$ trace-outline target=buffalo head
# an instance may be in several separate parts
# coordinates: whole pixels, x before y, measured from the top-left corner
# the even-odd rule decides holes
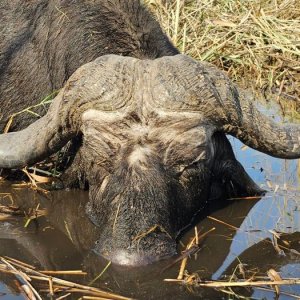
[[[175,238],[180,230],[189,223],[195,213],[200,210],[213,195],[211,189],[224,193],[234,192],[248,194],[258,194],[262,192],[249,177],[235,158],[225,134],[234,135],[248,145],[263,152],[282,158],[300,158],[300,126],[279,126],[259,113],[245,94],[239,91],[224,74],[209,64],[197,62],[183,55],[179,55],[152,60],[140,60],[133,58],[107,55],[83,66],[76,71],[55,99],[46,115],[22,131],[0,135],[0,168],[18,168],[38,162],[58,150],[79,133],[83,135],[79,163],[89,183],[89,202],[87,211],[92,221],[104,229],[95,250],[117,263],[124,264],[136,264],[147,263],[174,254],[176,250]]]

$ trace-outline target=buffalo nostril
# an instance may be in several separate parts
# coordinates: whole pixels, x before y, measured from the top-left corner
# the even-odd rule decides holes
[[[114,264],[128,266],[136,266],[147,265],[155,262],[160,260],[169,258],[177,254],[177,252],[175,251],[169,253],[162,256],[159,254],[149,254],[134,252],[132,253],[127,251],[123,249],[108,253],[102,253],[102,256],[107,259],[113,262]]]
[[[148,264],[156,262],[156,261],[169,258],[177,254],[177,246],[175,241],[166,235],[162,235],[158,237],[146,237],[144,241],[136,242],[126,246],[124,245],[121,247],[110,240],[100,240],[95,246],[94,251],[98,254],[118,265],[133,266],[139,266]]]

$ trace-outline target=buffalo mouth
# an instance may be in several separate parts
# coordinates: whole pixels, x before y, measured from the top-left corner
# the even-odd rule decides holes
[[[118,245],[120,241],[116,243],[111,239],[105,239],[101,238],[96,244],[94,250],[97,254],[114,263],[114,264],[128,266],[137,266],[146,265],[169,258],[177,254],[177,245],[175,239],[171,238],[166,234],[162,232],[154,232],[144,236],[139,236],[136,240],[132,241],[125,247],[121,247]]]
[[[159,225],[158,222],[153,221],[157,216],[151,216],[144,224],[141,216],[125,214],[121,214],[114,220],[102,219],[101,225],[99,222],[99,212],[89,203],[87,206],[87,213],[91,221],[100,228],[100,237],[96,243],[95,242],[94,252],[117,265],[136,266],[151,264],[157,261],[169,258],[177,254],[177,246],[176,237],[171,227],[167,227],[169,220],[167,217],[163,225]]]
[[[173,256],[176,252],[177,244],[175,239],[178,226],[177,222],[178,218],[178,198],[180,194],[180,187],[168,172],[164,169],[160,163],[159,158],[154,155],[144,159],[143,168],[139,165],[132,166],[130,163],[126,164],[122,158],[119,163],[116,161],[114,172],[106,177],[101,185],[90,186],[90,201],[86,207],[86,211],[92,222],[101,229],[101,236],[95,248],[95,252],[119,265],[142,265]]]

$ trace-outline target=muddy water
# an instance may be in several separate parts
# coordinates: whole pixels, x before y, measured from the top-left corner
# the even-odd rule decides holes
[[[196,259],[192,258],[188,263],[187,269],[190,273],[197,272],[201,278],[219,279],[234,273],[239,262],[245,264],[245,270],[265,275],[267,270],[273,268],[280,273],[282,277],[300,277],[300,256],[292,252],[279,255],[272,244],[272,230],[283,233],[282,239],[289,243],[289,247],[300,252],[300,173],[298,162],[275,159],[245,147],[235,139],[231,139],[237,156],[253,179],[269,192],[259,201],[252,200],[226,201],[226,206],[210,214],[214,217],[239,228],[235,230],[207,218],[199,222],[198,229],[204,232],[216,226],[215,231],[204,241]],[[51,270],[82,269],[89,273],[82,279],[69,277],[69,279],[86,284],[96,277],[108,263],[92,251],[100,233],[85,216],[84,208],[89,196],[85,191],[52,191],[48,200],[27,189],[19,189],[8,183],[2,183],[0,187],[0,193],[7,192],[11,194],[15,202],[27,206],[35,206],[39,203],[48,210],[48,216],[39,218],[38,222],[31,222],[28,228],[24,228],[24,222],[22,218],[5,221],[0,221],[0,256],[7,255],[37,266],[38,268]],[[174,284],[163,282],[163,278],[176,278],[179,270],[178,263],[161,274],[162,270],[171,260],[140,268],[131,268],[111,266],[94,285],[109,290],[139,299],[230,299],[225,295],[209,289],[196,289],[190,291],[183,287]],[[0,299],[23,299],[16,287],[12,278],[0,273]],[[237,290],[239,294],[256,299],[275,299],[274,293],[257,289]],[[300,287],[281,287],[282,291],[300,296]],[[184,244],[194,233],[192,229],[182,239]],[[9,199],[0,195],[0,203],[8,203]],[[281,295],[279,299],[292,299],[286,295]],[[71,299],[79,299],[78,295]]]

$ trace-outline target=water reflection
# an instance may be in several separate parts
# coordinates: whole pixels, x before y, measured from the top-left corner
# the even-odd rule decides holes
[[[214,279],[218,278],[235,257],[239,256],[243,251],[262,240],[267,238],[272,239],[272,234],[269,230],[274,230],[279,232],[286,233],[300,232],[300,217],[299,178],[297,175],[297,160],[289,161],[275,159],[249,149],[237,153],[238,160],[242,162],[251,175],[257,182],[261,182],[263,187],[270,191],[252,208],[238,230],[234,237],[230,248],[230,252],[223,264],[213,276]],[[234,140],[235,149],[244,147],[239,141]],[[269,187],[264,183],[269,181]],[[256,166],[259,161],[259,167]]]
[[[270,231],[274,230],[284,233],[290,233],[300,232],[300,203],[299,176],[297,176],[297,170],[299,161],[287,161],[275,159],[249,149],[237,152],[238,160],[242,162],[253,178],[269,191],[264,198],[255,204],[246,217],[240,227],[234,236],[231,244],[229,253],[222,264],[212,277],[214,279],[219,278],[229,267],[238,256],[241,261],[241,256],[248,249],[252,249],[250,253],[261,270],[266,262],[262,254],[267,252],[269,257],[272,257],[279,265],[282,260],[288,264],[289,260],[276,254],[273,246],[269,243],[271,248],[268,252],[265,248],[261,250],[260,255],[256,258],[252,245],[258,245],[260,241],[268,240],[270,242],[273,236]],[[243,148],[243,145],[237,140],[233,141],[236,149]],[[285,268],[284,265],[281,269],[283,277],[291,275],[284,272]],[[299,272],[293,272],[292,277],[300,277]],[[299,262],[300,256],[296,256],[291,261]],[[294,245],[299,251],[300,243]],[[293,262],[290,266],[294,266]],[[292,269],[296,271],[296,267]],[[299,288],[297,291],[300,294]]]

